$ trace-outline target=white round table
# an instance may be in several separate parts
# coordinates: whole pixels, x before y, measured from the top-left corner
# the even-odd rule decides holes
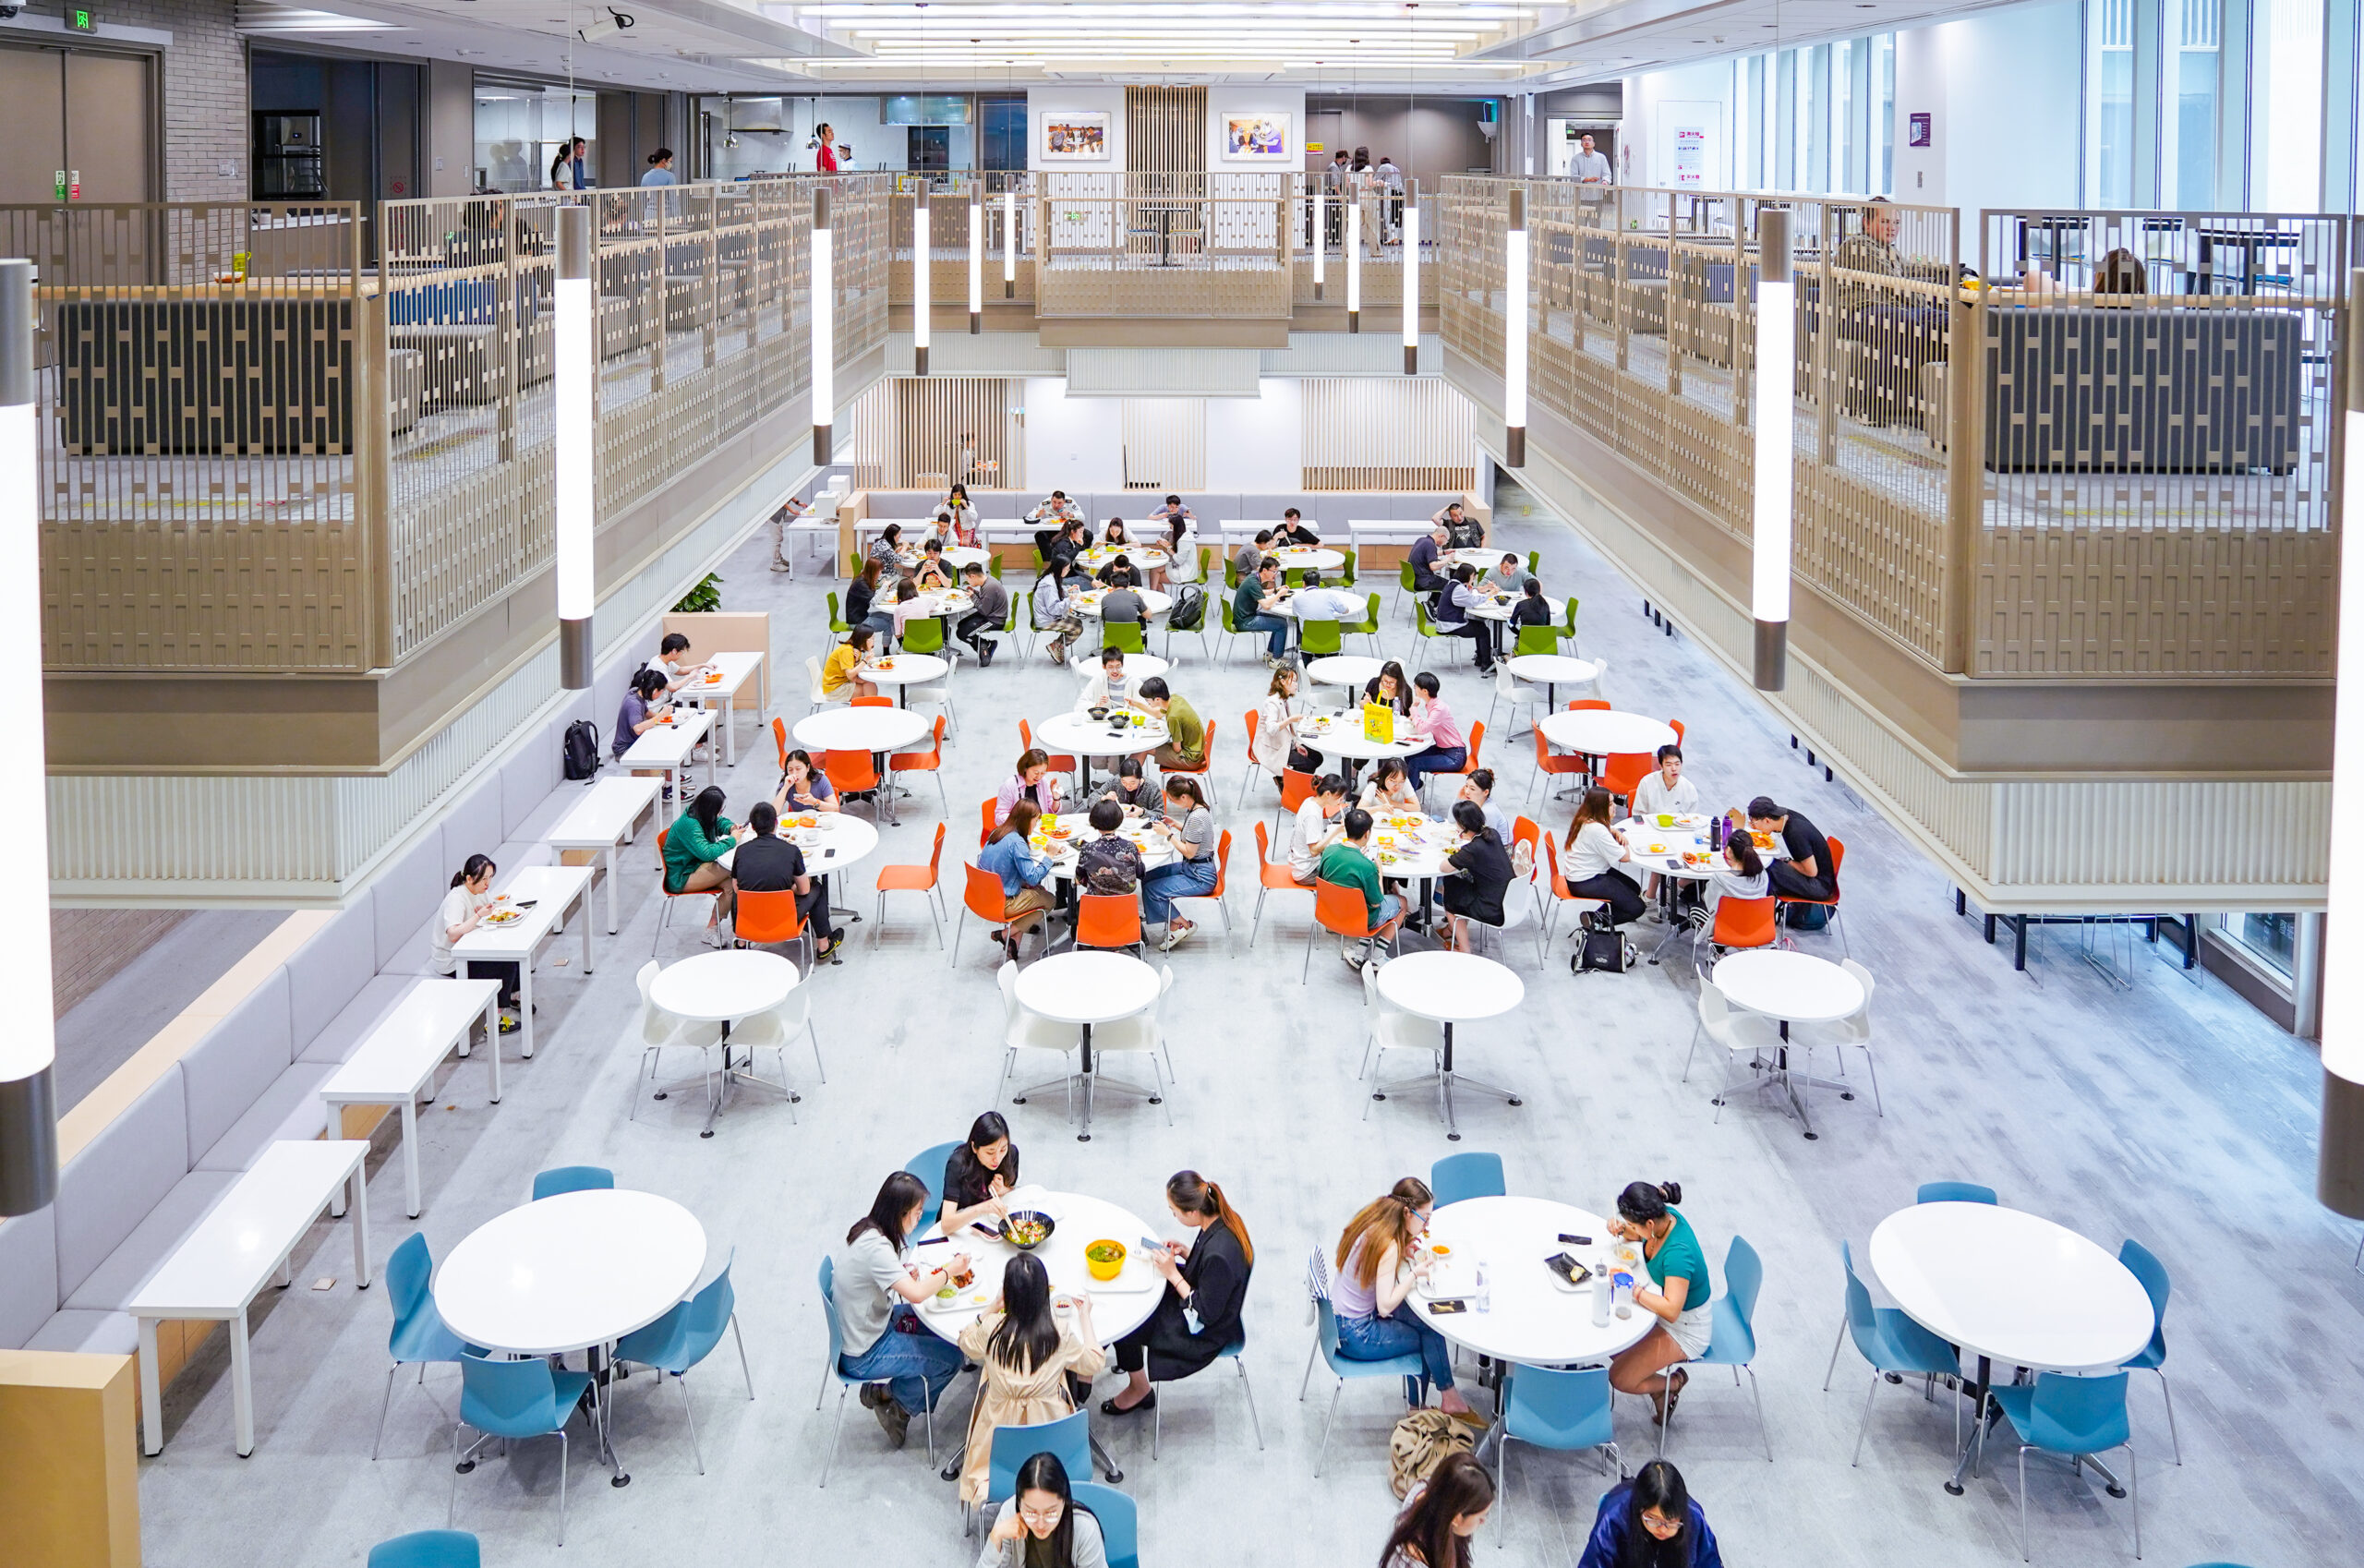
[[[1021,1185],[1005,1200],[1009,1210],[1037,1209],[1056,1222],[1052,1236],[1035,1248],[1055,1295],[1092,1297],[1094,1333],[1100,1344],[1108,1345],[1139,1328],[1153,1312],[1167,1284],[1145,1258],[1141,1241],[1157,1239],[1157,1232],[1132,1212],[1101,1199]],[[932,1333],[954,1342],[1000,1293],[1007,1264],[1020,1249],[965,1226],[947,1244],[932,1244],[917,1254],[921,1261],[935,1266],[931,1254],[967,1252],[976,1272],[971,1287],[947,1300],[933,1297],[919,1305],[919,1316]],[[1083,1250],[1091,1242],[1106,1239],[1119,1242],[1127,1255],[1116,1279],[1104,1282],[1092,1277]]]
[[[1327,573],[1342,567],[1345,558],[1341,551],[1324,547],[1287,546],[1270,552],[1270,558],[1285,573],[1310,569]]]
[[[1442,551],[1439,559],[1441,569],[1449,573],[1452,568],[1465,564],[1474,567],[1482,573],[1493,570],[1506,555],[1516,556],[1516,551],[1483,547],[1473,547]]]
[[[1515,1009],[1524,1000],[1524,984],[1516,973],[1502,964],[1478,955],[1440,950],[1407,954],[1381,965],[1376,983],[1381,1000],[1405,1013],[1441,1024],[1442,1046],[1438,1074],[1450,1140],[1460,1140],[1452,1093],[1457,1084],[1502,1098],[1514,1107],[1524,1103],[1516,1092],[1489,1085],[1455,1073],[1453,1055],[1455,1025],[1494,1018]],[[1386,1085],[1373,1091],[1373,1099],[1386,1098]]]
[[[1152,622],[1168,612],[1173,598],[1165,592],[1137,586],[1133,591],[1142,599],[1147,621]],[[1109,590],[1094,588],[1078,596],[1074,607],[1080,617],[1099,620],[1101,601]]]
[[[956,588],[949,590],[925,592],[911,601],[915,607],[911,615],[945,620],[965,615],[973,606],[973,600],[965,589]]]
[[[696,955],[666,967],[650,982],[649,997],[652,1006],[690,1021],[717,1023],[722,1025],[723,1078],[719,1092],[713,1097],[701,1138],[710,1138],[734,1082],[746,1082],[781,1094],[792,1104],[802,1097],[785,1083],[758,1079],[752,1071],[753,1050],[748,1051],[742,1066],[731,1058],[730,1026],[782,1006],[801,981],[796,964],[779,955],[756,949],[727,949]]]
[[[1853,1099],[1851,1085],[1790,1070],[1788,1043],[1791,1024],[1831,1022],[1851,1016],[1864,1005],[1864,993],[1861,983],[1840,966],[1809,954],[1773,948],[1762,948],[1732,953],[1719,960],[1711,972],[1712,981],[1732,1005],[1778,1020],[1783,1043],[1770,1073],[1780,1083],[1808,1140],[1818,1139],[1800,1088],[1824,1087],[1838,1092],[1842,1099]]]
[[[848,869],[876,850],[881,839],[877,828],[864,818],[841,810],[834,813],[785,813],[780,819],[779,834],[797,845],[804,857],[808,874],[824,878]],[[726,869],[732,869],[735,848],[719,858]],[[808,815],[814,825],[809,827],[795,825]]]
[[[1071,813],[1038,820],[1038,830],[1055,826],[1067,830],[1067,836],[1045,835],[1046,841],[1036,847],[1052,861],[1054,876],[1072,880],[1080,846],[1100,835],[1090,825],[1088,813]],[[1181,857],[1164,836],[1151,831],[1140,818],[1129,816],[1117,832],[1140,849],[1145,871],[1175,862]]]
[[[1093,1026],[1132,1017],[1155,1005],[1160,994],[1159,973],[1146,962],[1125,954],[1102,951],[1073,951],[1043,958],[1019,972],[1015,989],[1019,1004],[1051,1021],[1079,1025],[1080,1031],[1079,1071],[1083,1080],[1083,1127],[1078,1140],[1090,1141],[1094,1076],[1092,1044]]]
[[[1357,706],[1362,688],[1378,676],[1383,662],[1377,658],[1359,656],[1333,655],[1314,659],[1304,667],[1307,679],[1315,683],[1336,685],[1349,689],[1344,694],[1347,706]]]
[[[1590,1281],[1569,1291],[1542,1261],[1561,1250],[1597,1269],[1608,1266],[1611,1241],[1604,1218],[1571,1205],[1530,1197],[1498,1196],[1465,1200],[1435,1209],[1427,1235],[1430,1246],[1448,1249],[1434,1260],[1430,1282],[1409,1292],[1406,1303],[1446,1340],[1474,1353],[1536,1368],[1563,1368],[1601,1365],[1645,1337],[1660,1320],[1637,1306],[1598,1328],[1592,1323]],[[1489,1311],[1475,1310],[1476,1266],[1483,1262],[1487,1271]],[[1429,1302],[1450,1297],[1470,1299],[1470,1311],[1437,1315]],[[1590,1248],[1561,1243],[1562,1234],[1592,1236]]]
[[[1392,742],[1377,742],[1365,737],[1358,703],[1341,715],[1310,715],[1310,721],[1300,725],[1297,733],[1300,742],[1312,749],[1343,760],[1346,765],[1343,770],[1351,789],[1358,770],[1357,764],[1391,757],[1407,757],[1428,748],[1426,741],[1406,736]],[[1409,728],[1410,718],[1398,715],[1397,725],[1399,734]]]
[[[1598,678],[1600,667],[1593,661],[1566,655],[1545,654],[1516,656],[1507,660],[1507,668],[1515,679],[1546,685],[1547,710],[1557,710],[1556,687],[1557,683],[1589,684]]]
[[[991,553],[984,548],[963,546],[947,543],[940,554],[949,569],[959,573],[972,563],[990,570]],[[916,549],[906,549],[899,551],[899,559],[903,566],[916,568],[923,559],[923,550]]]
[[[919,742],[933,732],[931,720],[904,708],[878,706],[829,707],[798,721],[791,731],[799,745],[814,752],[838,750],[886,754]]]
[[[860,677],[875,684],[901,688],[898,693],[899,703],[907,703],[909,685],[924,684],[944,678],[949,668],[947,660],[937,655],[904,652],[895,654],[860,671]]]
[[[1152,654],[1128,652],[1123,655],[1123,667],[1129,689],[1136,689],[1140,681],[1166,674],[1172,667],[1170,660]],[[1087,677],[1099,673],[1103,667],[1099,654],[1093,652],[1078,655],[1067,662],[1072,672]]]
[[[1871,1236],[1867,1260],[1873,1273],[1909,1318],[1979,1360],[1975,1387],[1983,1405],[1994,1364],[2069,1373],[2105,1371],[2120,1366],[2149,1345],[2156,1322],[2149,1297],[2135,1275],[2113,1255],[2080,1234],[2041,1217],[1998,1205],[1969,1202],[1915,1204],[1884,1219]],[[1984,1427],[1977,1421],[1947,1490],[1957,1494]]]
[[[1049,753],[1075,755],[1078,759],[1080,789],[1088,793],[1090,787],[1090,766],[1092,757],[1143,755],[1165,744],[1170,737],[1164,720],[1153,715],[1144,715],[1148,721],[1144,726],[1128,725],[1122,733],[1113,732],[1107,720],[1093,720],[1088,714],[1070,711],[1050,717],[1032,726],[1033,744]]]
[[[1520,597],[1506,597],[1500,598],[1483,598],[1468,611],[1475,618],[1495,621],[1507,621],[1511,611],[1520,600]],[[1550,622],[1556,625],[1563,622],[1565,606],[1563,600],[1551,598],[1546,595],[1544,601],[1547,606]]]
[[[1132,543],[1113,547],[1104,543],[1092,546],[1077,554],[1078,563],[1094,573],[1114,562],[1119,555],[1125,556],[1133,566],[1144,572],[1165,569],[1171,560],[1170,552],[1162,545],[1146,545]]]
[[[1352,589],[1326,583],[1320,591],[1333,597],[1333,602],[1326,607],[1331,613],[1310,619],[1333,621],[1343,628],[1362,623],[1368,612],[1368,600]],[[1303,622],[1308,617],[1302,613],[1306,594],[1315,590],[1287,589],[1277,595],[1273,612],[1285,618]],[[1335,600],[1349,599],[1355,601],[1350,610]]]
[[[1566,751],[1596,755],[1654,754],[1659,746],[1678,742],[1676,732],[1665,722],[1622,710],[1582,708],[1548,713],[1536,721],[1549,742]]]

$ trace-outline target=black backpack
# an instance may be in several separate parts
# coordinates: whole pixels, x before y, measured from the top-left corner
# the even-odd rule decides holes
[[[1204,625],[1206,597],[1203,590],[1188,584],[1175,586],[1168,621],[1168,631],[1198,631]]]
[[[604,762],[600,750],[600,740],[598,729],[587,719],[579,719],[571,724],[564,732],[562,743],[563,777],[570,781],[592,779]]]
[[[1639,955],[1622,933],[1588,914],[1585,917],[1586,928],[1577,950],[1571,958],[1571,973],[1579,974],[1595,971],[1623,973]]]

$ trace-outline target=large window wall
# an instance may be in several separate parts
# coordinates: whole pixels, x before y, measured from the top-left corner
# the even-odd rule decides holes
[[[1896,53],[1894,33],[1882,33],[1746,56],[1733,62],[1735,169],[1738,183],[1748,188],[1861,195],[1894,192]]]

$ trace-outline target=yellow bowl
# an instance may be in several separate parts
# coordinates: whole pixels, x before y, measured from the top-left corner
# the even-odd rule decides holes
[[[1113,1281],[1122,1270],[1126,1258],[1126,1249],[1122,1243],[1110,1239],[1102,1239],[1088,1243],[1085,1252],[1088,1270],[1092,1278],[1104,1282]],[[1104,1260],[1098,1254],[1112,1248],[1115,1254],[1113,1260]]]

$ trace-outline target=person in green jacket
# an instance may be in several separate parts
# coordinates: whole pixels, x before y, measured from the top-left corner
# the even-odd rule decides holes
[[[739,842],[734,823],[721,814],[727,799],[721,788],[711,785],[699,792],[667,831],[663,850],[668,893],[714,892],[717,896],[706,935],[709,945],[718,947],[724,945],[719,923],[731,913],[733,885],[730,871],[718,860]]]
[[[1346,810],[1341,822],[1345,839],[1322,850],[1318,874],[1320,880],[1355,887],[1363,895],[1367,923],[1373,933],[1373,943],[1381,945],[1393,939],[1405,911],[1399,895],[1383,891],[1378,867],[1368,851],[1368,839],[1373,826],[1372,814],[1357,806]],[[1348,947],[1342,955],[1350,966],[1358,967],[1372,949],[1372,943]]]
[[[1141,682],[1138,690],[1139,706],[1164,718],[1169,731],[1169,741],[1151,754],[1162,768],[1192,772],[1201,770],[1206,761],[1205,733],[1201,720],[1186,700],[1172,694],[1162,677],[1151,677]]]

